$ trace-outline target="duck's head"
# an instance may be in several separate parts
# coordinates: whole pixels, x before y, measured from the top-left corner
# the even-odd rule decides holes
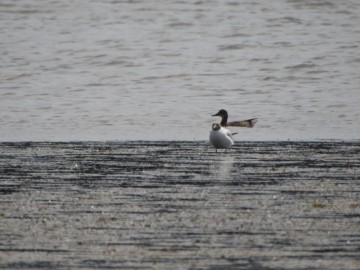
[[[222,109],[220,111],[213,115],[211,116],[219,116],[223,118],[227,118],[228,116],[228,114],[226,110]]]
[[[212,130],[220,130],[221,129],[221,125],[217,123],[213,123],[212,126]]]

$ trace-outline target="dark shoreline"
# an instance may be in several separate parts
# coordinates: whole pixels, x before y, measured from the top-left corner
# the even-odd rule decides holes
[[[2,227],[0,242],[0,269],[78,269],[180,269],[358,269],[360,246],[359,226],[360,222],[360,141],[329,140],[325,141],[306,141],[238,142],[226,153],[218,153],[205,141],[192,142],[182,141],[39,142],[0,142],[0,220]]]

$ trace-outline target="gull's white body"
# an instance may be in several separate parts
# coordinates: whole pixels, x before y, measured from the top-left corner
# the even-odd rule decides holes
[[[222,127],[218,124],[213,124],[213,127],[210,133],[209,139],[211,144],[217,149],[222,149],[220,148],[226,149],[231,147],[234,143],[231,131],[223,127]]]

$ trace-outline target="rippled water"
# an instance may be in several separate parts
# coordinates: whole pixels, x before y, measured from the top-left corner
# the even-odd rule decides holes
[[[237,145],[226,153],[217,153],[205,142],[166,142],[146,141],[142,142],[15,142],[0,143],[0,269],[171,269],[217,270],[230,269],[302,270],[306,269],[329,270],[352,270],[359,269],[360,236],[359,232],[360,214],[360,164],[359,160],[360,146],[358,142],[247,142]]]
[[[329,0],[221,1],[77,1],[21,1],[2,1],[0,5],[1,60],[0,73],[0,140],[100,140],[159,139],[206,140],[212,121],[219,121],[209,116],[222,108],[227,109],[234,120],[259,117],[256,128],[239,130],[238,140],[247,139],[358,139],[360,131],[359,116],[360,54],[360,4],[358,0],[336,1]]]

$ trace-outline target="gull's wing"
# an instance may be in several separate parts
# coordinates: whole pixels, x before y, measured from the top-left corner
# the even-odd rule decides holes
[[[240,121],[237,121],[227,122],[226,126],[244,127],[250,128],[254,127],[255,123],[257,122],[257,118],[253,118],[253,119],[244,120]]]
[[[236,133],[232,133],[230,130],[226,129],[225,134],[226,136],[231,138],[233,141],[233,135],[238,134]]]

